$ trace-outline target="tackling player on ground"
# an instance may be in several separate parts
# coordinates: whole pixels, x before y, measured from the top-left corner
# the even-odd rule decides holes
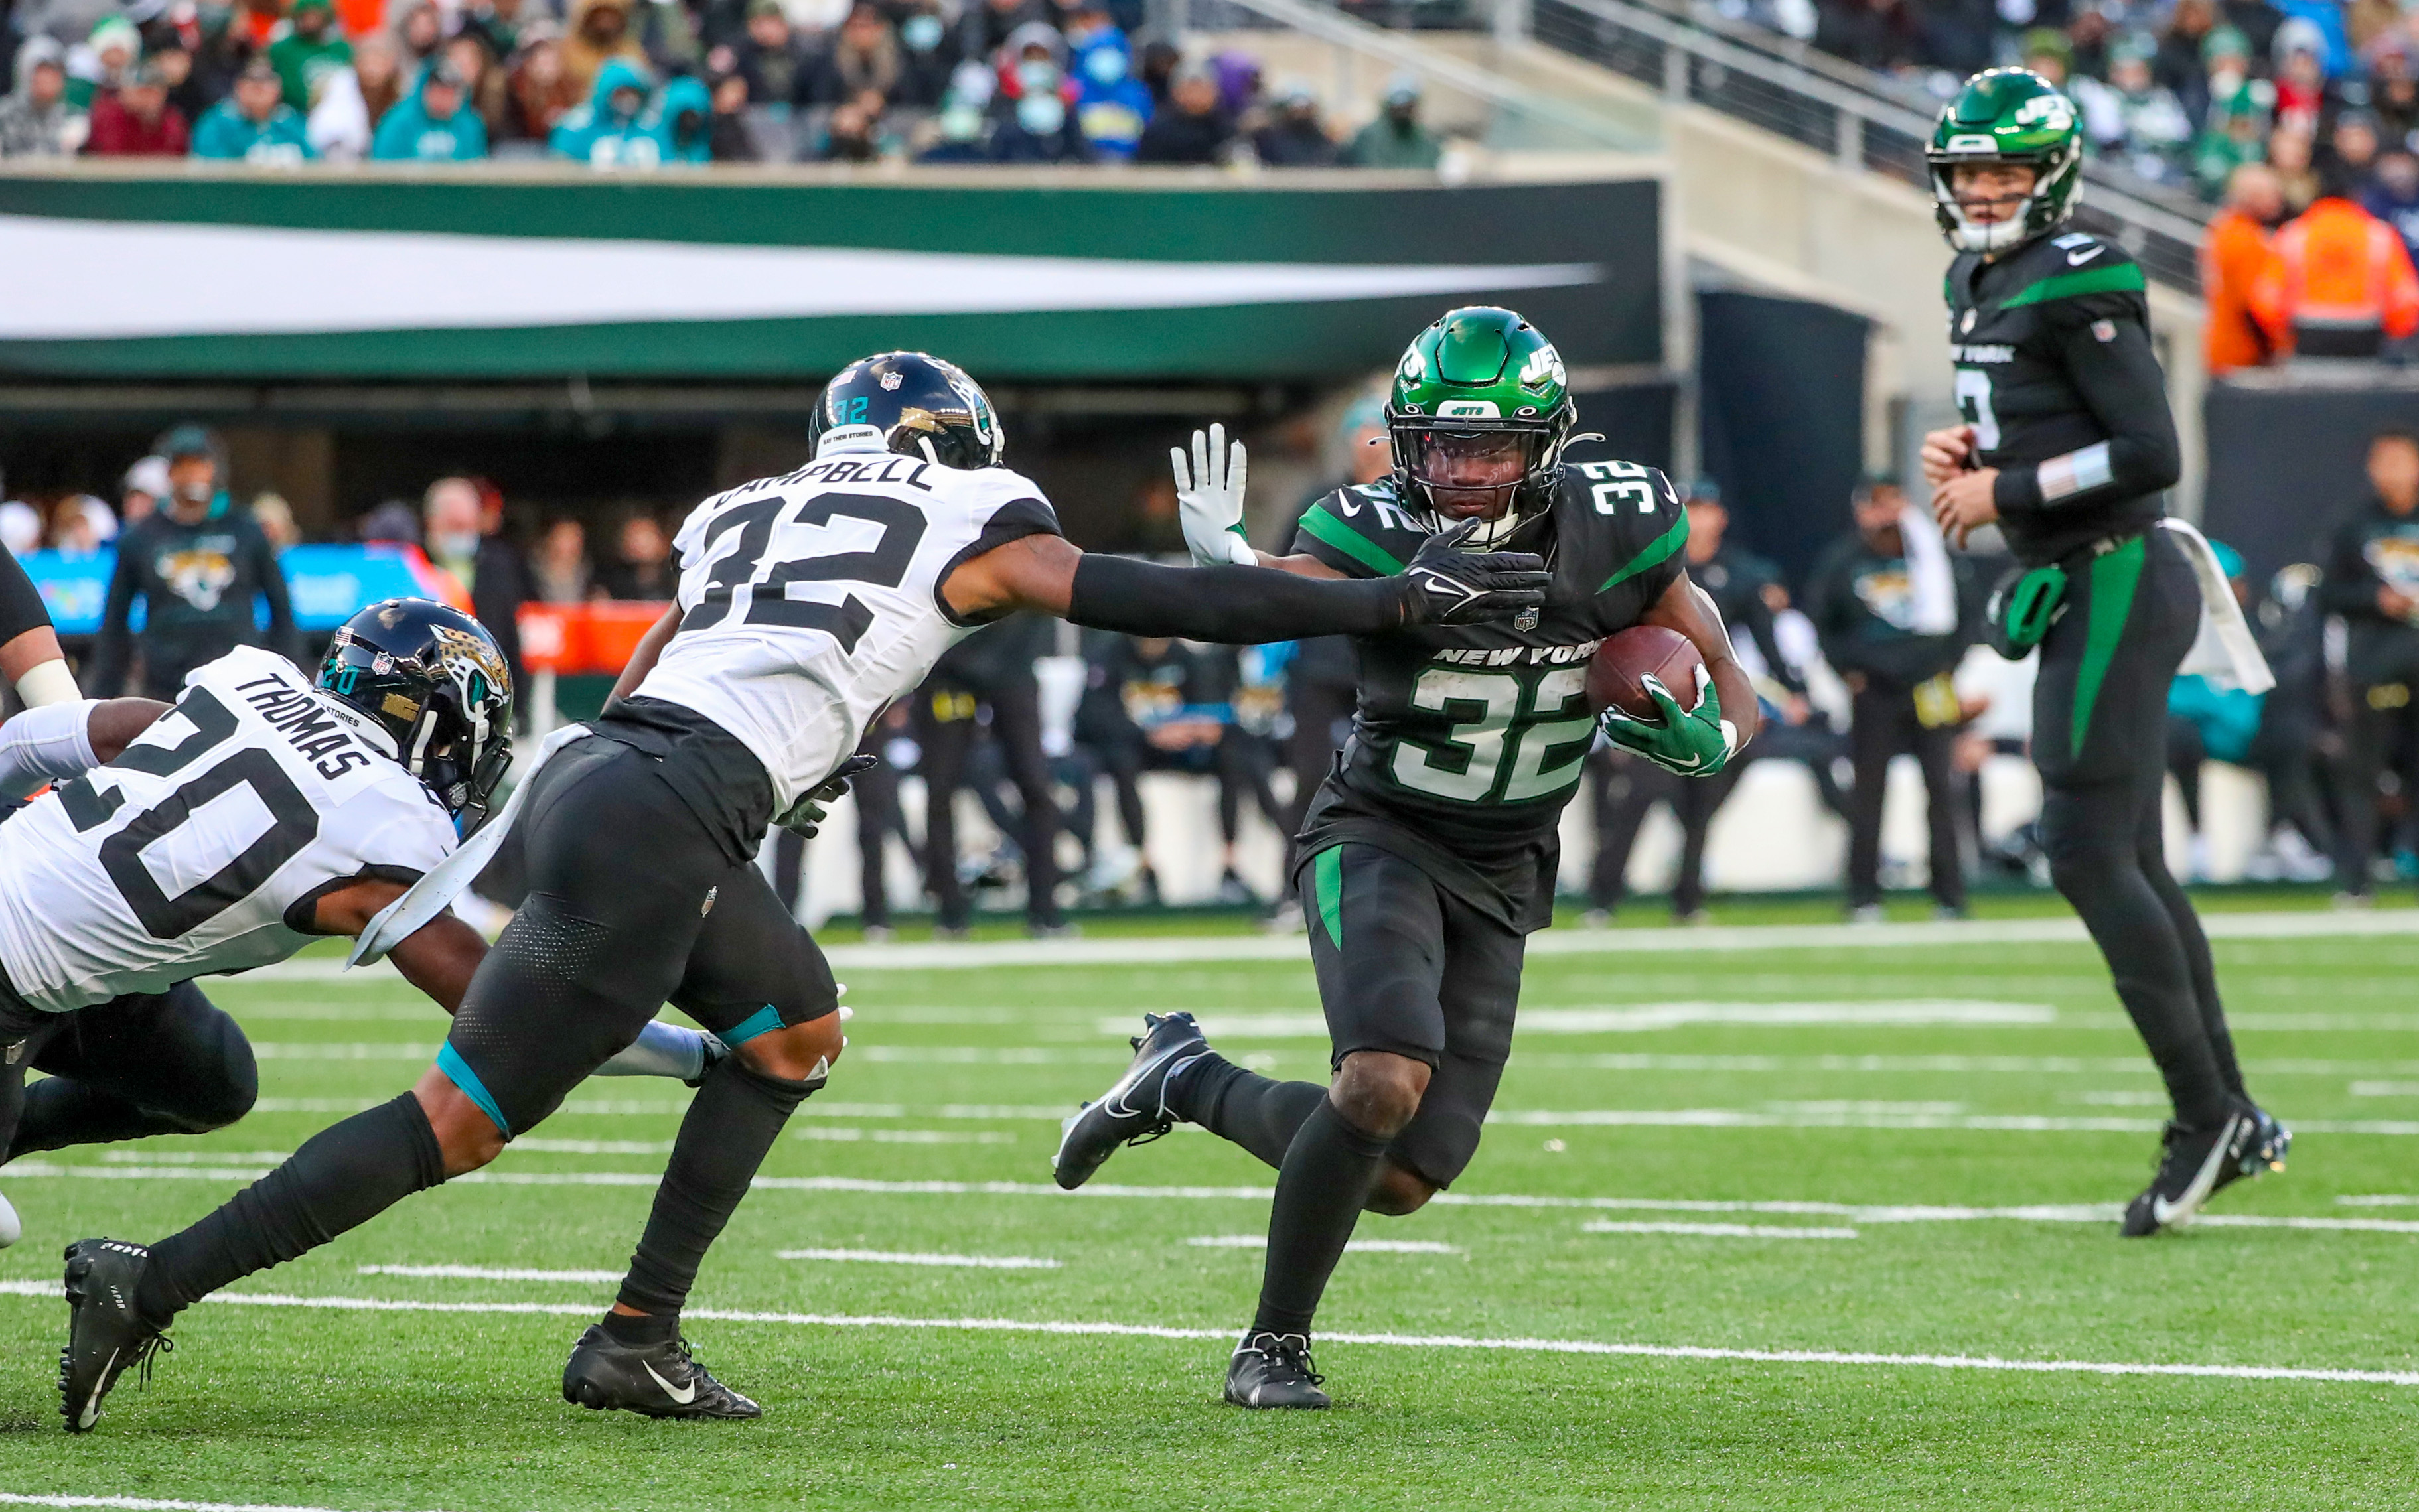
[[[1102,1099],[1070,1120],[1054,1165],[1060,1186],[1079,1187],[1121,1143],[1154,1138],[1180,1119],[1240,1144],[1279,1171],[1258,1311],[1228,1365],[1226,1399],[1252,1408],[1328,1407],[1309,1353],[1313,1312],[1363,1210],[1407,1215],[1458,1176],[1473,1155],[1509,1050],[1527,934],[1550,924],[1558,849],[1555,831],[1600,725],[1584,695],[1590,657],[1607,636],[1639,623],[1670,627],[1693,642],[1711,676],[1679,702],[1656,684],[1660,722],[1607,716],[1608,737],[1672,771],[1717,774],[1756,729],[1757,702],[1717,613],[1683,570],[1687,526],[1677,496],[1659,471],[1626,463],[1563,463],[1576,417],[1560,359],[1544,336],[1511,311],[1475,306],[1452,312],[1413,341],[1397,371],[1386,414],[1395,468],[1385,481],[1339,490],[1303,514],[1292,557],[1256,557],[1240,538],[1241,476],[1222,472],[1216,441],[1177,463],[1188,539],[1198,560],[1258,561],[1306,576],[1384,579],[1442,541],[1541,554],[1552,576],[1541,611],[1490,625],[1401,627],[1356,637],[1361,667],[1352,740],[1304,816],[1296,879],[1333,1049],[1330,1083],[1271,1081],[1210,1051],[1190,1014],[1148,1016],[1131,1069]]]
[[[2075,108],[2044,79],[2020,68],[1979,73],[1942,113],[1928,150],[1941,227],[1959,254],[1945,280],[1962,424],[1926,435],[1921,457],[1938,521],[1954,544],[1995,523],[2025,572],[1993,595],[1994,642],[2012,659],[2040,647],[2031,750],[2044,785],[2041,832],[2055,885],[2077,911],[2111,968],[2117,991],[2165,1078],[2174,1107],[2154,1181],[2128,1205],[2121,1231],[2136,1237],[2186,1222],[2218,1186],[2283,1164],[2290,1134],[2250,1100],[2225,1022],[2209,946],[2190,902],[2165,868],[2161,834],[2168,689],[2209,613],[2222,624],[2236,612],[2215,565],[2197,575],[2192,554],[2208,550],[2195,531],[2164,528],[2162,494],[2180,475],[2180,449],[2149,335],[2144,273],[2121,248],[2083,232],[2062,232],[2079,195],[2082,147]],[[2255,648],[2233,657],[2245,680],[2267,678]]]
[[[125,1365],[146,1356],[177,1313],[237,1278],[308,1252],[414,1193],[490,1162],[671,1001],[732,1047],[690,1103],[618,1302],[576,1345],[562,1382],[569,1400],[668,1417],[756,1417],[761,1409],[700,1367],[680,1336],[681,1311],[700,1266],[793,1110],[824,1083],[844,1045],[829,966],[751,860],[767,823],[818,814],[880,710],[922,681],[942,653],[982,623],[1023,608],[1128,634],[1243,643],[1518,614],[1545,597],[1537,558],[1428,542],[1399,578],[1326,582],[1255,568],[1179,569],[1084,554],[1064,540],[1039,488],[1000,466],[1004,441],[988,398],[965,373],[919,353],[888,353],[855,363],[825,387],[811,432],[812,462],[706,500],[681,529],[679,598],[644,640],[602,717],[554,736],[496,820],[369,924],[356,957],[374,956],[440,909],[510,832],[526,847],[529,897],[471,980],[438,1062],[409,1093],[322,1131],[270,1174],[196,1224],[153,1246],[96,1238],[69,1250],[70,1338],[62,1359],[63,1409],[71,1428],[88,1428]]]

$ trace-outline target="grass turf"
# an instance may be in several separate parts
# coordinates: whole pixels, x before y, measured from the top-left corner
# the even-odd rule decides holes
[[[1250,1415],[1217,1402],[1224,1341],[696,1319],[686,1331],[713,1368],[768,1407],[757,1425],[663,1425],[567,1406],[555,1386],[571,1338],[612,1291],[601,1281],[365,1275],[375,1263],[618,1271],[646,1214],[648,1186],[497,1182],[434,1191],[239,1292],[578,1308],[582,1316],[207,1306],[186,1315],[150,1388],[121,1384],[97,1434],[61,1434],[51,1381],[64,1309],[54,1299],[0,1294],[0,1493],[361,1508],[1490,1506],[2408,1506],[2419,1386],[2301,1381],[2026,1374],[1907,1365],[1796,1364],[1331,1343],[1319,1352],[1342,1412]],[[1523,1033],[1486,1146],[1457,1193],[1669,1201],[2009,1206],[2119,1202],[2148,1174],[2159,1088],[2087,946],[2034,945],[1542,956],[1530,969],[1524,1010],[1670,1002],[1997,1002],[2010,1021],[1923,1024],[1689,1022],[1630,1031]],[[1362,1225],[1362,1237],[1451,1245],[1451,1251],[1348,1254],[1321,1317],[1328,1331],[1916,1355],[2415,1371],[2412,1233],[2226,1226],[2119,1244],[2110,1223],[1458,1204]],[[1324,1043],[1287,1028],[1317,1008],[1306,962],[851,972],[853,1052],[767,1164],[768,1177],[1045,1184],[1055,1112],[1104,1086],[1125,1058],[1112,1021],[1179,1006],[1245,1025],[1218,1043],[1277,1076],[1320,1076]],[[1266,1198],[783,1189],[754,1194],[707,1264],[695,1307],[833,1316],[1240,1327],[1257,1290],[1258,1251],[1185,1243],[1261,1231]],[[62,1244],[90,1232],[148,1239],[191,1219],[333,1114],[409,1085],[444,1025],[396,979],[226,982],[210,986],[263,1049],[264,1109],[216,1136],[71,1152],[0,1173],[28,1234],[0,1258],[0,1282],[54,1282]],[[2288,1173],[2228,1190],[2220,1214],[2419,1220],[2419,1208],[2342,1204],[2337,1198],[2419,1192],[2419,1139],[2390,1131],[2419,1106],[2419,1013],[2406,1006],[2419,938],[2223,941],[2217,951],[2256,1092],[2304,1129]],[[668,1081],[600,1080],[496,1167],[501,1175],[575,1177],[656,1171],[688,1093]],[[1270,1173],[1215,1138],[1184,1131],[1112,1161],[1104,1184],[1266,1188]],[[999,1269],[778,1258],[798,1247],[1057,1260],[1056,1268]],[[1854,1229],[1854,1239],[1588,1231],[1592,1221]],[[1977,1126],[1995,1117],[2042,1119],[2045,1130]]]

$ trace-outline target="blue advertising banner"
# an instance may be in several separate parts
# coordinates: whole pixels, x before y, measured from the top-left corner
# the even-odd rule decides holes
[[[307,632],[331,632],[361,608],[390,597],[424,597],[460,603],[463,592],[448,574],[432,565],[417,547],[392,545],[302,544],[287,549],[280,557],[298,627]],[[105,548],[89,555],[70,557],[53,551],[30,553],[18,558],[42,596],[58,634],[68,636],[91,635],[100,630],[115,559],[115,551]],[[132,628],[141,629],[145,608],[138,599],[130,617]],[[257,609],[265,626],[266,606]]]

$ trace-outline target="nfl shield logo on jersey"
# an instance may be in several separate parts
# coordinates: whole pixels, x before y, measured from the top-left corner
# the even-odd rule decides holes
[[[1532,606],[1520,610],[1514,620],[1514,629],[1520,632],[1532,631],[1537,628],[1540,619],[1538,607]]]

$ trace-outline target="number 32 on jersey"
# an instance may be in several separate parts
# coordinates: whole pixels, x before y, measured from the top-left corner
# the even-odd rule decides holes
[[[1582,655],[1577,664],[1482,670],[1459,666],[1430,666],[1415,681],[1410,699],[1412,706],[1456,721],[1442,741],[1420,741],[1406,736],[1397,742],[1391,767],[1393,780],[1410,789],[1453,802],[1522,803],[1548,798],[1577,781],[1595,736],[1595,721],[1585,700],[1586,663]]]

